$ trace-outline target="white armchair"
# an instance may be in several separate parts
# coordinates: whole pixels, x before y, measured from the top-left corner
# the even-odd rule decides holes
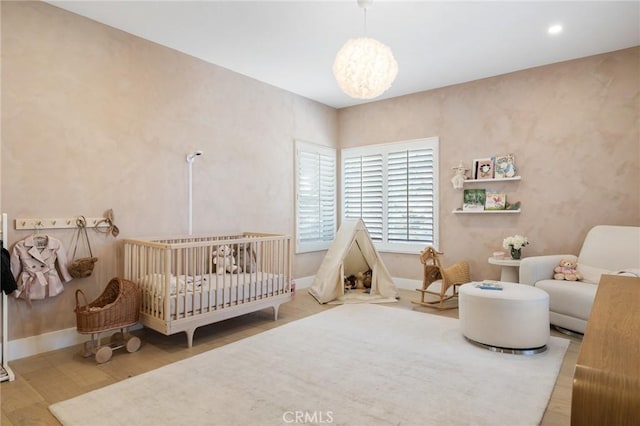
[[[546,291],[549,295],[550,323],[558,327],[581,333],[584,333],[601,275],[606,274],[640,275],[640,227],[600,225],[591,229],[588,233],[578,256],[571,254],[524,257],[520,263],[519,280],[521,284],[533,285]],[[584,277],[581,281],[553,280],[554,269],[564,257],[577,260],[578,270]]]

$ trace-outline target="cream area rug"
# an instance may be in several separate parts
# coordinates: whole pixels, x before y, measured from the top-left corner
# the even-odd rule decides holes
[[[549,399],[569,342],[552,336],[546,352],[530,356],[495,353],[468,343],[460,334],[458,320],[440,317],[426,313],[376,305],[351,304],[340,306],[85,394],[50,406],[51,412],[65,425],[287,425],[296,424],[383,425],[538,425]]]

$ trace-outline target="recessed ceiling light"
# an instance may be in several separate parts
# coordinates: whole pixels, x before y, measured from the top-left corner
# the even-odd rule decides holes
[[[548,31],[548,34],[552,35],[556,35],[561,33],[563,30],[563,29],[562,25],[558,24],[554,24],[549,27],[547,31]]]

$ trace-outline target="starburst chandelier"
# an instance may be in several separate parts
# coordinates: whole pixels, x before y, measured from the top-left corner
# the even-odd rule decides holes
[[[377,40],[365,36],[348,40],[336,55],[333,66],[333,73],[341,90],[351,97],[359,99],[374,99],[390,88],[398,73],[398,66],[390,48]],[[371,5],[373,0],[358,0],[358,5],[364,9],[365,31],[366,36],[366,8]]]

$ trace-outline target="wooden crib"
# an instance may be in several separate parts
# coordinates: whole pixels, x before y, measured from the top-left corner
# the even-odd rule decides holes
[[[201,326],[271,307],[276,321],[280,304],[291,300],[291,237],[283,235],[256,233],[245,233],[238,235],[193,236],[162,239],[124,239],[124,278],[136,283],[142,290],[140,323],[165,335],[186,332],[188,347],[192,346],[194,330]],[[234,257],[221,255],[229,250],[233,249]]]

